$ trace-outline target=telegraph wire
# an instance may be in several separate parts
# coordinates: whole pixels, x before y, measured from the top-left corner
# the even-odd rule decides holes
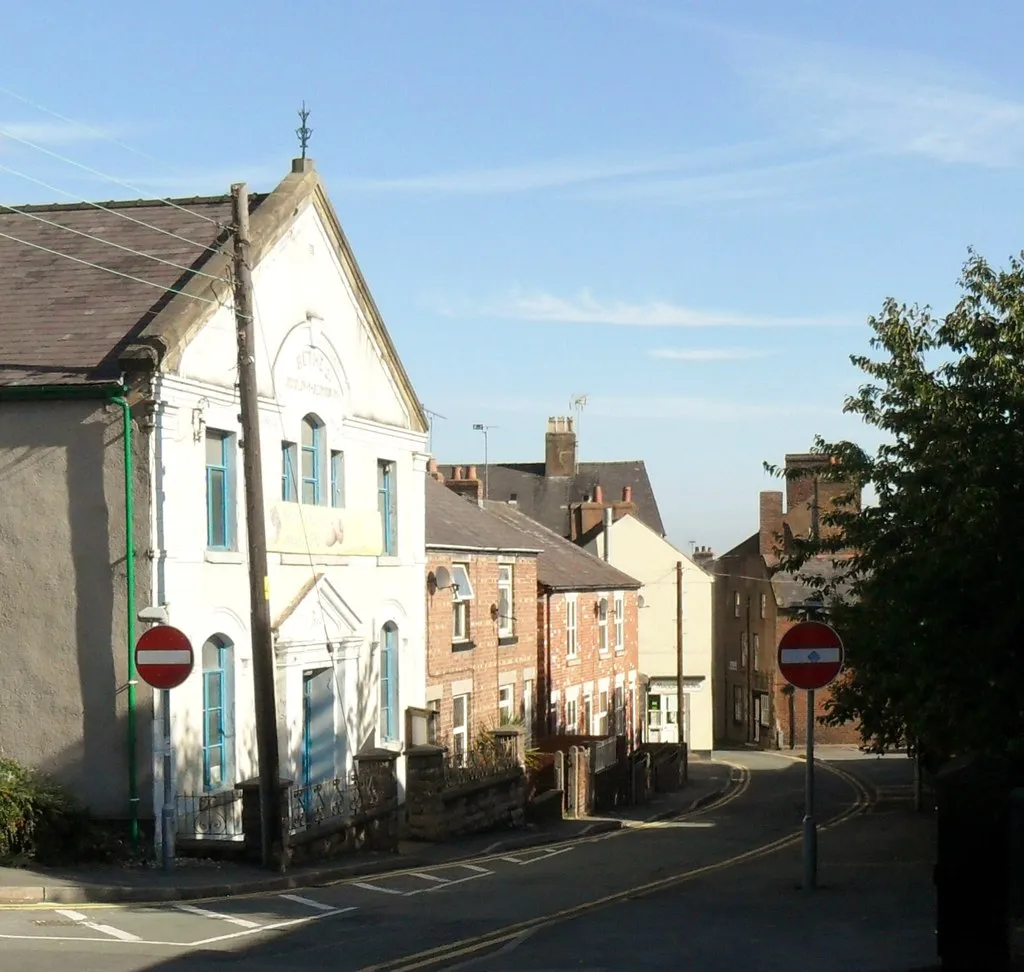
[[[36,184],[51,191],[73,199],[80,204],[92,207],[172,238],[192,246],[198,247],[211,253],[221,253],[221,249],[181,236],[171,231],[161,228],[129,215],[118,209],[80,198],[75,194],[5,165],[0,164],[0,170]],[[198,217],[198,213],[189,213]]]
[[[0,86],[0,93],[17,100],[36,110],[46,113],[59,120],[79,127],[95,136],[108,142],[124,150],[162,166],[167,166],[181,172],[185,172],[179,167],[171,165],[129,144],[123,142],[111,136],[99,129],[77,119],[71,118],[6,87]]]
[[[4,209],[16,214],[77,235],[119,250],[154,261],[179,270],[218,282],[229,284],[227,279],[203,272],[114,242],[85,232],[52,220],[47,219],[37,214],[0,202],[0,208]]]
[[[91,262],[5,233],[0,232],[0,237],[52,255],[61,257],[81,265],[94,269],[103,271],[122,278],[173,294],[178,294],[205,303],[220,306],[220,301],[185,293],[179,289],[169,287],[120,271]]]
[[[139,193],[144,197],[149,197],[149,193],[135,185],[62,155],[0,127],[0,137],[7,138],[34,149],[62,162],[76,167],[84,171]],[[222,229],[227,228],[217,220],[203,214],[197,213],[167,198],[163,198],[158,201],[187,214],[212,223]]]

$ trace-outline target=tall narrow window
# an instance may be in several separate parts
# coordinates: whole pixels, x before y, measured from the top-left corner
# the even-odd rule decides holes
[[[566,595],[566,623],[567,655],[570,659],[577,657],[578,653],[577,619],[577,600],[575,595]]]
[[[453,697],[453,729],[452,733],[453,753],[456,763],[461,764],[465,758],[468,748],[470,709],[470,696],[466,694]]]
[[[331,499],[331,506],[339,508],[344,506],[344,453],[340,451],[332,451],[330,455]]]
[[[322,503],[323,425],[312,416],[306,416],[302,422],[301,472],[302,476],[302,503],[312,505],[318,505]]]
[[[220,636],[214,636],[205,642],[202,651],[203,683],[203,784],[205,790],[217,790],[231,784],[231,747],[233,715],[233,704],[231,694],[232,646],[228,640]]]
[[[380,729],[382,740],[393,741],[398,738],[398,629],[391,621],[382,627],[380,643]]]
[[[619,593],[614,596],[614,644],[616,652],[624,650],[624,599],[623,594]]]
[[[739,592],[735,591],[733,594],[733,618],[739,618],[740,616],[741,597]]]
[[[751,652],[752,656],[752,666],[754,671],[757,672],[760,670],[759,660],[760,648],[760,642],[759,633],[755,632],[752,635],[752,648]]]
[[[767,611],[767,595],[764,593],[760,593],[760,619],[766,619]]]
[[[230,549],[234,542],[234,519],[233,456],[231,445],[233,438],[229,433],[207,429],[206,437],[207,546],[212,549]]]
[[[507,725],[513,723],[514,699],[514,685],[504,685],[499,687],[498,706],[499,725]]]
[[[514,632],[514,603],[513,566],[509,564],[500,564],[499,568],[498,583],[498,631],[499,637],[511,637]]]
[[[282,459],[282,488],[281,499],[286,502],[297,502],[296,471],[296,444],[283,440],[281,445]]]
[[[609,607],[607,597],[601,596],[598,603],[599,652],[606,653],[609,649],[608,618],[608,611]]]
[[[452,569],[453,588],[452,595],[452,609],[453,613],[452,640],[453,644],[469,642],[471,636],[470,621],[470,601],[475,597],[469,577],[469,569],[467,564],[453,564]]]
[[[397,549],[396,520],[396,501],[395,462],[387,460],[378,460],[378,508],[382,521],[383,543],[383,554],[389,556],[395,556]]]

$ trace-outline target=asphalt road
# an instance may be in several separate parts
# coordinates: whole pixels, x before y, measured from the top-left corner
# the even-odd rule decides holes
[[[799,855],[789,851],[803,814],[803,766],[779,755],[752,753],[724,754],[747,769],[735,772],[736,784],[722,802],[681,819],[642,826],[569,843],[417,871],[372,877],[288,893],[187,904],[102,906],[0,911],[0,968],[61,972],[71,967],[80,972],[214,972],[237,966],[248,971],[362,972],[405,969],[582,970],[676,968],[681,964],[673,916],[691,912],[694,900],[713,900],[713,883],[767,862],[790,890],[800,881]],[[868,793],[851,779],[818,770],[818,820],[824,823],[864,806]],[[907,772],[907,760],[870,761],[895,777]],[[695,970],[720,966],[686,963]],[[701,947],[714,950],[714,936]],[[728,927],[719,925],[719,935],[729,936]]]

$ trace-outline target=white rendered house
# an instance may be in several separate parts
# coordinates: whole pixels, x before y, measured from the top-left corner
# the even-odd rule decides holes
[[[350,775],[354,753],[367,748],[402,750],[406,708],[425,706],[424,499],[426,420],[314,170],[305,162],[252,211],[260,433],[267,525],[270,596],[277,668],[276,691],[282,775],[300,787]],[[191,637],[197,668],[186,684],[170,693],[178,793],[215,793],[255,774],[256,754],[244,507],[233,309],[214,305],[186,328],[187,336],[152,379],[153,601],[168,608],[168,621]],[[160,806],[161,765],[154,766],[154,804]],[[160,736],[161,712],[153,727]]]

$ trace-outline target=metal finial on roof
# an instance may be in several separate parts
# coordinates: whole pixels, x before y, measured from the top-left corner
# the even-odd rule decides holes
[[[298,112],[302,124],[295,131],[299,141],[301,153],[301,159],[306,159],[309,141],[314,129],[307,127],[307,121],[310,113],[307,109],[303,100],[301,109]]]

